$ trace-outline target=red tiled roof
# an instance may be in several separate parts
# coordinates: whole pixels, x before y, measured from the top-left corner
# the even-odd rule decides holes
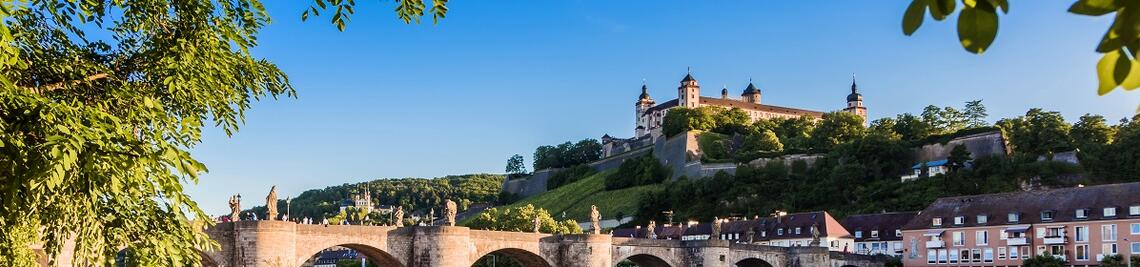
[[[900,229],[916,216],[918,212],[894,212],[890,213],[866,214],[848,216],[841,223],[847,230],[853,233],[857,231],[862,231],[862,237],[855,237],[855,242],[870,241],[897,241],[903,239],[895,234],[896,230]],[[878,238],[872,238],[871,236],[871,231],[878,231]]]
[[[1129,215],[1129,207],[1140,205],[1140,182],[1129,183],[1018,192],[939,198],[903,227],[904,230],[916,230],[933,228],[932,218],[942,218],[942,228],[949,228],[991,225],[1024,224],[1116,219],[1121,218],[1140,218],[1136,215]],[[1103,208],[1116,207],[1116,216],[1106,218],[1103,214]],[[1052,220],[1041,220],[1042,211],[1053,211],[1054,216]],[[1084,218],[1076,218],[1076,209],[1088,209],[1088,216]],[[953,218],[958,216],[965,216],[965,223],[955,226]],[[1010,213],[1020,214],[1020,219],[1015,222],[1007,221]],[[977,221],[977,215],[987,215],[987,223],[981,225]]]

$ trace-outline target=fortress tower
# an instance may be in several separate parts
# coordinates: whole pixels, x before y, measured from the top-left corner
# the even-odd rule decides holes
[[[649,127],[649,118],[643,116],[647,110],[655,105],[655,101],[649,96],[647,85],[643,82],[639,99],[636,103],[635,114],[636,127],[635,131],[637,136],[642,136],[646,134]]]
[[[865,124],[867,121],[867,108],[863,104],[863,99],[862,95],[858,93],[854,73],[852,76],[851,93],[846,97],[847,105],[842,111],[853,113],[863,118]]]
[[[696,108],[700,106],[700,88],[696,79],[692,77],[690,72],[682,80],[678,89],[678,103],[680,107],[692,108]]]
[[[761,104],[761,91],[754,85],[750,79],[748,86],[746,88],[742,94],[742,101],[757,104]]]

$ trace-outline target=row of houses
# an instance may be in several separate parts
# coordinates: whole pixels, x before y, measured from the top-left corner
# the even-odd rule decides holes
[[[826,211],[774,215],[770,217],[726,221],[721,224],[720,239],[744,243],[778,246],[822,246],[834,251],[862,254],[880,254],[900,257],[905,266],[1019,266],[1025,260],[1036,255],[1050,256],[1065,260],[1072,266],[1096,266],[1105,256],[1120,255],[1126,258],[1140,254],[1140,182],[1092,186],[941,198],[920,212],[902,212],[852,215],[839,222]],[[645,228],[619,229],[612,234],[619,237],[695,240],[710,239],[712,224],[691,222],[683,225],[655,227],[653,236]],[[813,227],[818,231],[819,244],[814,244]]]

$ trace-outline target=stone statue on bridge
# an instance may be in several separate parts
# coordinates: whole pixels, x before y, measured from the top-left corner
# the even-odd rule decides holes
[[[651,220],[648,225],[647,228],[647,232],[646,237],[649,239],[657,239],[657,234],[656,236],[655,229],[656,225],[655,221]]]
[[[269,193],[266,198],[267,216],[266,220],[276,220],[278,212],[277,209],[277,192],[275,184]]]
[[[240,203],[241,195],[232,195],[229,200],[229,206],[231,210],[230,221],[238,221],[241,219],[240,216],[241,207]]]
[[[812,241],[810,242],[810,246],[820,246],[820,236],[821,234],[816,223],[813,223],[813,224],[810,229],[810,231],[812,235]]]
[[[403,212],[402,206],[397,206],[393,216],[393,221],[394,219],[393,225],[396,227],[403,227],[404,223],[403,219],[404,215],[404,210]]]
[[[541,224],[541,220],[539,216],[536,215],[533,220],[533,232],[536,233],[540,233]]]
[[[711,225],[710,240],[720,240],[721,226],[721,221],[718,217],[714,217],[714,220],[713,220]]]
[[[601,217],[600,213],[595,205],[591,205],[590,219],[591,221],[591,234],[601,234],[601,230],[600,223]]]
[[[445,204],[444,211],[446,218],[446,226],[455,226],[456,222],[457,210],[457,206],[456,202],[452,201],[453,200],[448,199]]]

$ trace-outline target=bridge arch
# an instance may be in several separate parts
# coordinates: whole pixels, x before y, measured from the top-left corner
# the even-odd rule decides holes
[[[492,255],[502,255],[508,257],[523,266],[528,267],[553,267],[554,265],[545,258],[534,252],[518,248],[503,248],[500,249],[481,254],[471,265],[475,264],[484,257]]]
[[[733,267],[773,267],[774,265],[762,259],[756,258],[747,258],[734,263]]]
[[[615,265],[628,260],[639,267],[675,267],[667,261],[658,256],[650,254],[634,254],[614,262]]]
[[[397,258],[381,249],[369,245],[350,243],[345,243],[321,248],[311,249],[307,251],[298,251],[299,258],[294,262],[299,265],[304,263],[311,258],[315,257],[323,250],[337,246],[351,249],[365,256],[370,261],[381,267],[404,267],[405,265],[399,260]]]

